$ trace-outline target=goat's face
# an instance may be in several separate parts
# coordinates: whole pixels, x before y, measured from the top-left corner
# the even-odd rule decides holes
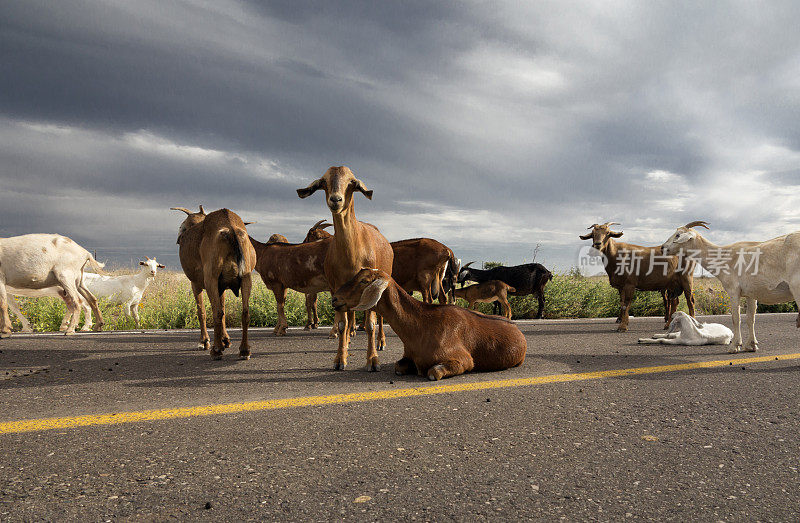
[[[165,266],[157,262],[155,258],[151,259],[146,257],[146,261],[141,261],[138,263],[146,268],[144,269],[149,271],[149,277],[155,277],[157,273],[157,269],[161,268],[162,270]]]
[[[592,231],[584,235],[580,235],[579,238],[583,240],[591,239],[593,248],[601,252],[605,250],[612,238],[618,238],[623,235],[623,231],[613,231],[610,229],[611,225],[615,225],[615,222],[609,222],[605,224],[594,224],[588,228]]]
[[[362,193],[371,200],[373,191],[367,189],[364,183],[357,179],[349,168],[345,166],[330,167],[323,176],[311,183],[308,187],[296,190],[300,198],[306,198],[315,192],[320,189],[324,189],[326,196],[326,203],[333,214],[340,214],[344,212],[352,206],[352,198],[353,192],[358,191]]]
[[[692,228],[699,225],[708,229],[708,222],[696,221],[681,227],[678,227],[673,235],[669,237],[667,241],[662,244],[661,249],[662,253],[666,255],[676,255],[683,251],[689,251],[697,249],[697,243],[698,233]]]
[[[388,285],[391,277],[384,272],[377,269],[363,268],[352,278],[335,292],[332,297],[332,306],[337,311],[342,311],[348,309],[361,311],[371,309],[377,304]]]
[[[199,207],[199,212],[194,213],[183,207],[174,207],[170,209],[184,212],[188,215],[180,226],[179,233],[176,243],[180,244],[183,234],[189,229],[200,223],[205,219],[206,215],[201,204]]]

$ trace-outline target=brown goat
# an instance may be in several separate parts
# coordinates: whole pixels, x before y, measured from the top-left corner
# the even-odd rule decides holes
[[[324,229],[333,225],[333,224],[325,222],[325,220],[320,220],[313,225],[309,230],[303,242],[304,243],[312,242],[332,237],[333,235]]]
[[[470,309],[476,309],[478,302],[489,303],[496,301],[500,302],[502,313],[506,318],[511,319],[511,309],[507,297],[508,292],[516,292],[514,288],[503,282],[498,280],[492,280],[453,290],[455,296],[466,300]]]
[[[266,243],[268,244],[277,243],[289,243],[288,239],[284,236],[280,234],[276,233],[271,235],[268,239]]]
[[[665,308],[665,329],[668,328],[672,315],[677,308],[679,295],[683,293],[686,299],[690,315],[694,317],[693,276],[694,264],[690,263],[680,268],[678,256],[666,256],[661,253],[661,247],[648,247],[613,241],[623,235],[623,231],[611,231],[610,226],[617,223],[608,222],[602,225],[596,224],[590,226],[591,232],[578,237],[583,240],[592,239],[594,248],[605,256],[605,266],[610,285],[620,293],[621,307],[619,316],[617,320],[620,324],[617,330],[621,332],[627,331],[629,320],[629,310],[636,290],[661,292]]]
[[[363,269],[333,294],[332,303],[336,311],[349,308],[360,310],[374,309],[385,318],[404,344],[404,355],[395,365],[395,372],[401,375],[415,372],[433,381],[471,371],[492,371],[506,369],[520,365],[524,361],[527,349],[527,339],[514,324],[505,318],[491,317],[452,305],[436,305],[423,303],[408,295],[384,270]]]
[[[357,179],[349,168],[342,166],[329,168],[324,175],[305,188],[297,189],[299,198],[305,198],[322,188],[325,192],[327,205],[331,212],[335,231],[324,262],[324,271],[332,292],[348,281],[363,267],[377,268],[390,273],[392,269],[393,253],[390,245],[376,227],[357,220],[354,213],[353,192],[358,191],[371,200],[373,191],[367,189],[363,182]],[[334,362],[334,369],[343,370],[347,364],[350,333],[348,327],[348,322],[354,323],[354,313],[338,310],[336,314],[335,322],[339,332],[339,341],[337,355]],[[377,371],[379,367],[375,336],[375,320],[373,311],[367,311],[367,335],[368,341],[366,370]],[[384,346],[385,340],[382,323],[379,317],[378,344]]]
[[[256,254],[250,241],[244,223],[238,215],[227,209],[221,209],[206,215],[201,205],[200,212],[194,213],[185,208],[172,208],[186,213],[187,217],[181,225],[177,241],[181,265],[191,284],[197,307],[197,313],[201,331],[201,349],[209,349],[209,338],[206,326],[205,310],[201,292],[205,289],[212,307],[214,323],[214,341],[210,353],[213,360],[221,359],[223,350],[231,345],[225,326],[224,291],[229,288],[237,297],[241,288],[242,300],[242,338],[239,350],[239,359],[250,359],[250,350],[248,339],[249,313],[249,301],[252,283],[251,274],[256,262]]]
[[[438,241],[428,238],[418,238],[398,241],[390,243],[394,254],[394,261],[392,271],[392,278],[404,289],[410,293],[416,291],[421,292],[424,303],[431,303],[438,298],[440,304],[446,303],[448,299],[444,291],[442,283],[449,265],[457,266],[458,262],[449,248]],[[459,273],[456,267],[454,274]]]
[[[250,237],[257,256],[256,269],[267,287],[274,293],[277,305],[278,320],[273,331],[274,335],[285,335],[288,324],[285,314],[286,290],[290,288],[306,294],[306,305],[309,316],[307,322],[312,322],[312,316],[308,309],[308,297],[330,288],[324,274],[323,264],[331,240],[301,244],[279,243],[262,243]]]

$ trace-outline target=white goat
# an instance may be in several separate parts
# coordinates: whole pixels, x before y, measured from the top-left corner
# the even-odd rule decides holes
[[[138,328],[139,325],[138,306],[142,299],[144,291],[148,285],[155,277],[158,268],[166,268],[154,259],[145,258],[148,261],[139,261],[143,269],[138,273],[133,275],[109,276],[86,272],[83,276],[83,283],[95,296],[107,298],[111,303],[123,305],[123,313],[127,316],[133,315]],[[30,324],[19,309],[10,295],[28,297],[57,297],[66,300],[63,288],[56,286],[40,289],[20,289],[8,287],[7,291],[9,295],[8,304],[9,308],[18,318],[22,324],[24,332],[32,332]],[[73,316],[77,316],[76,323],[78,323],[81,309],[85,311],[85,321],[81,331],[89,331],[92,327],[92,309],[85,300],[79,299],[79,309],[73,311],[68,307],[59,330],[66,331]]]
[[[138,310],[138,306],[143,298],[143,294],[150,282],[154,280],[159,268],[164,269],[164,265],[158,263],[155,258],[138,262],[143,267],[138,273],[130,275],[111,276],[88,273],[84,273],[84,282],[87,288],[97,296],[105,298],[111,303],[122,305],[123,314],[134,317],[137,328],[141,325]],[[83,329],[88,330],[92,325],[91,309],[84,303],[82,303],[85,313],[85,321]]]
[[[639,338],[638,342],[642,344],[701,345],[726,345],[730,343],[733,337],[733,332],[724,325],[713,323],[702,323],[682,311],[676,311],[666,333],[660,334],[655,334],[650,338]]]
[[[96,270],[101,270],[103,265],[97,262],[89,252],[67,237],[54,234],[30,234],[0,239],[0,339],[11,335],[11,323],[8,313],[9,298],[8,293],[9,288],[35,290],[53,287],[59,287],[64,290],[64,298],[70,311],[78,311],[81,300],[86,300],[98,318],[97,331],[102,326],[103,321],[94,296],[84,285],[82,279],[84,269],[87,264]],[[74,333],[77,320],[74,315],[66,330],[66,334]]]
[[[668,255],[683,254],[698,262],[708,271],[718,278],[730,298],[734,337],[731,352],[739,352],[742,348],[740,321],[740,298],[745,297],[747,304],[747,322],[749,339],[745,345],[745,351],[758,351],[758,346],[754,326],[757,303],[774,304],[794,301],[800,304],[800,232],[795,232],[763,242],[738,242],[724,246],[718,246],[704,238],[692,228],[699,226],[708,228],[706,221],[695,221],[679,228],[662,246],[662,252]],[[800,329],[800,313],[795,323]]]

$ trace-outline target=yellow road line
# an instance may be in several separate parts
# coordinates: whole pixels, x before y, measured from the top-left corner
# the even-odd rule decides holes
[[[155,410],[69,417],[23,420],[0,423],[0,434],[8,434],[101,425],[107,425],[246,412],[371,401],[375,400],[414,397],[448,393],[530,386],[544,384],[587,380],[720,367],[731,365],[750,364],[772,361],[800,359],[800,353],[721,360],[636,368],[499,380],[425,386],[392,390],[279,399],[250,402]]]

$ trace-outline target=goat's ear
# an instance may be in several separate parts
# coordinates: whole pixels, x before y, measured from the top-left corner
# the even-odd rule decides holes
[[[297,189],[297,193],[300,198],[305,198],[309,196],[318,190],[325,187],[325,182],[324,178],[319,178],[311,183],[308,187],[304,188]]]
[[[145,262],[141,261],[140,260],[139,264],[142,265],[142,266],[146,264]]]
[[[365,288],[362,294],[359,304],[352,309],[356,311],[363,311],[371,309],[378,303],[389,283],[388,279],[378,278]]]
[[[157,264],[157,268],[163,269],[167,267],[166,266],[161,264]]]
[[[354,180],[355,183],[354,190],[358,191],[362,193],[371,201],[372,197],[373,191],[367,189],[364,183],[357,179]]]
[[[589,233],[585,235],[579,235],[579,237],[581,240],[585,240],[590,239],[593,237],[593,233]]]
[[[610,237],[614,238],[618,238],[622,236],[624,232],[620,231],[618,232],[610,231],[609,234]]]
[[[250,221],[252,222],[243,222],[245,226],[250,225],[257,222],[253,221]]]

